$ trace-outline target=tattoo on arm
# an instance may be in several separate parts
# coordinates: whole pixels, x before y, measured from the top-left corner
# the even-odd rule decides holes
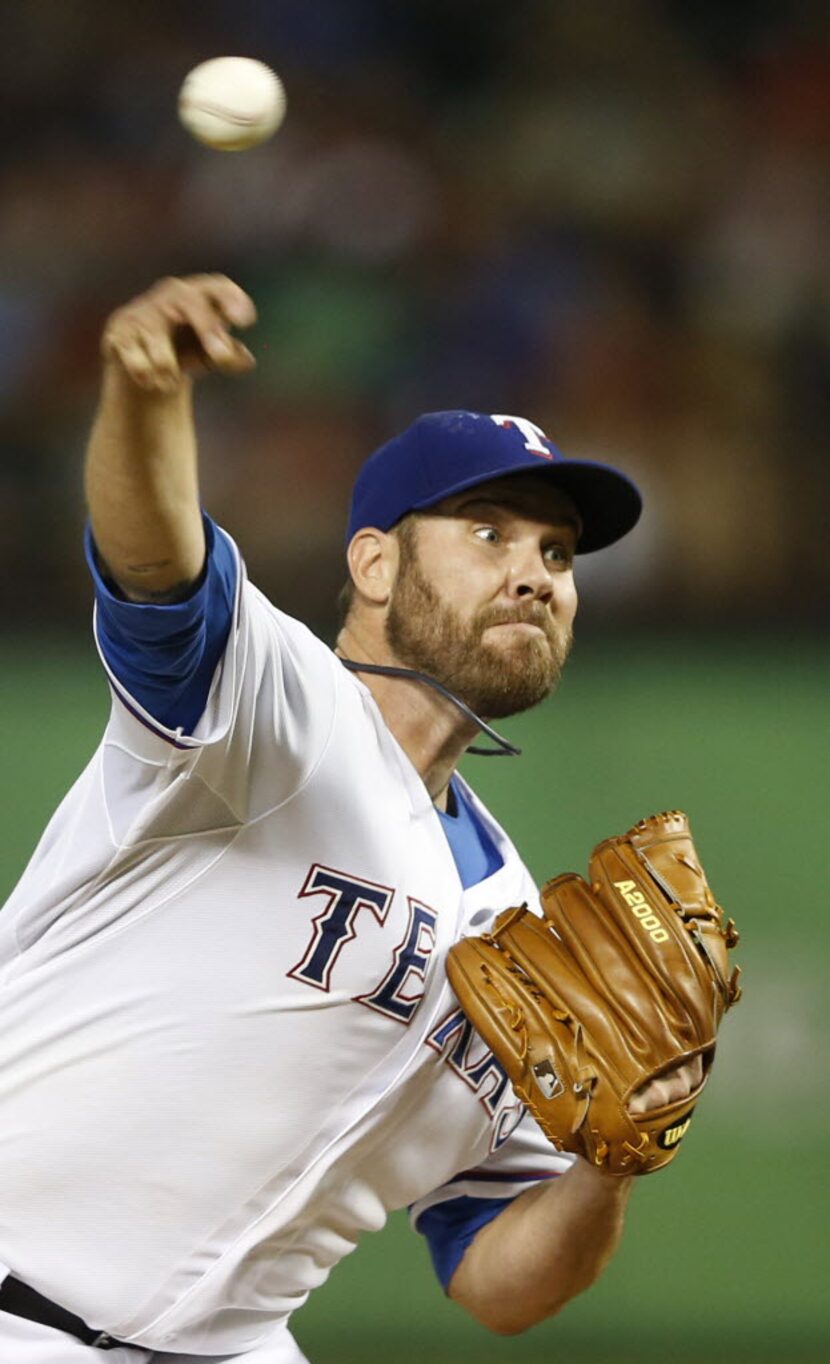
[[[107,564],[96,551],[96,556],[99,568],[108,585],[129,600],[140,603],[151,604],[175,604],[186,599],[194,590],[200,580],[190,581],[184,580],[163,589],[142,588],[132,581],[128,585],[116,578]],[[164,560],[142,564],[131,564],[126,566],[127,572],[138,580],[143,575],[157,572],[165,568],[171,561]]]
[[[194,590],[196,583],[191,581],[184,580],[180,582],[162,590],[158,590],[130,588],[130,594],[133,599],[150,604],[173,604],[185,600]]]
[[[129,584],[129,591],[144,602],[154,603],[158,606],[171,606],[175,602],[182,602],[194,589],[194,583],[185,580],[171,584],[169,588],[142,588],[137,584]],[[169,559],[158,559],[158,563],[128,563],[127,568],[130,577],[140,578],[145,573],[157,573],[169,565]]]

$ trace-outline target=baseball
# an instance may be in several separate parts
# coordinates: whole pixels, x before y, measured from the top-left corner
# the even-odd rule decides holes
[[[214,149],[226,151],[244,150],[262,144],[278,129],[284,116],[286,104],[284,89],[279,77],[264,63],[252,58],[224,56],[205,61],[193,68],[184,80],[179,96],[178,107],[180,121],[196,139]]]

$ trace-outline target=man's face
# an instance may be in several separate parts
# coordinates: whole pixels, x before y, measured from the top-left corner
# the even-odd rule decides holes
[[[447,499],[429,512],[408,520],[399,532],[400,565],[386,620],[387,642],[401,663],[434,676],[484,718],[502,718],[536,705],[556,687],[570,648],[577,599],[573,576],[573,557],[580,526],[571,499],[531,473],[494,481]]]

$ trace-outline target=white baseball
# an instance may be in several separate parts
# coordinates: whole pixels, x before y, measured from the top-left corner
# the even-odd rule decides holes
[[[248,149],[265,141],[277,130],[283,120],[286,104],[284,89],[279,77],[264,63],[250,58],[225,56],[206,61],[192,69],[185,79],[180,91],[178,105],[179,118],[184,126],[195,138],[214,149],[228,151]]]

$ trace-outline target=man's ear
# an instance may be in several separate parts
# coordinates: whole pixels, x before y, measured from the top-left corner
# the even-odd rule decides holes
[[[356,592],[373,605],[384,606],[388,603],[397,572],[399,561],[399,546],[395,536],[374,528],[363,528],[356,533],[348,546],[347,557],[349,568]]]

